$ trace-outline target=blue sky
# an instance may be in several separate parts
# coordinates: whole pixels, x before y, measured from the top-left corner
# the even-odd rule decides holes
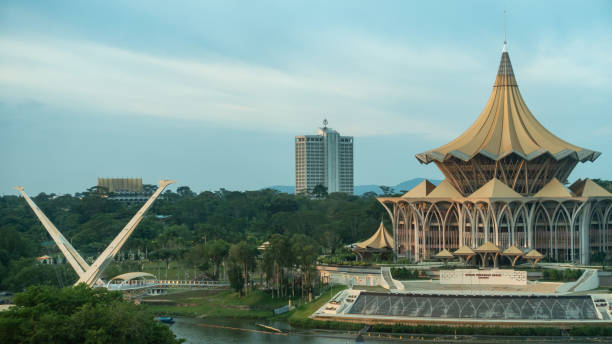
[[[2,1],[0,10],[0,194],[12,194],[11,186],[22,185],[30,192],[75,193],[95,184],[97,177],[142,177],[147,184],[168,176],[198,191],[224,188],[240,190],[294,184],[293,136],[314,133],[324,117],[342,134],[355,136],[355,183],[392,185],[414,177],[442,178],[434,165],[420,165],[413,155],[446,143],[461,133],[476,119],[488,99],[499,61],[503,40],[503,8],[508,8],[508,48],[523,97],[536,117],[552,132],[574,144],[603,152],[597,162],[578,165],[569,180],[585,176],[612,179],[612,67],[612,2],[526,1],[263,1],[173,1]]]

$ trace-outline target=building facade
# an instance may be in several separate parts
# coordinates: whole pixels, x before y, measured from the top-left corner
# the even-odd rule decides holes
[[[127,203],[141,203],[146,202],[149,197],[153,194],[153,190],[145,190],[141,178],[98,178],[98,182],[97,186],[105,188],[108,190],[109,194],[108,198],[114,200]]]
[[[339,192],[353,194],[353,137],[347,136],[342,136],[336,131],[326,126],[318,129],[318,135],[304,135],[295,137],[296,190],[296,194],[311,194],[314,188],[318,185],[324,185],[327,189],[328,193]]]
[[[529,110],[519,91],[508,53],[505,44],[493,90],[483,112],[468,130],[447,145],[415,155],[422,164],[434,162],[447,178],[437,186],[426,180],[401,197],[383,197],[379,198],[392,220],[396,256],[418,261],[430,258],[442,250],[456,250],[465,246],[474,249],[488,242],[495,244],[502,250],[514,246],[524,251],[535,249],[542,253],[550,260],[588,264],[592,254],[599,251],[607,253],[612,244],[612,194],[589,179],[579,180],[566,188],[567,179],[577,163],[596,160],[600,153],[573,145],[557,137],[541,125]]]

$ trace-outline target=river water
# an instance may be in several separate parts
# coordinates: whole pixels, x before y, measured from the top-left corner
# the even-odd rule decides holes
[[[175,323],[169,326],[177,337],[185,339],[187,343],[197,344],[202,343],[233,343],[246,344],[253,343],[257,344],[268,343],[313,344],[343,344],[354,343],[358,334],[340,331],[318,330],[308,330],[292,328],[285,322],[265,322],[264,324],[288,332],[284,334],[276,334],[257,325],[263,321],[232,319],[205,319],[176,317]],[[444,343],[512,344],[523,342],[534,344],[570,343],[575,344],[609,343],[608,338],[533,337],[469,336],[429,335],[405,335],[400,339],[399,335],[395,333],[391,339],[387,333],[379,337],[373,333],[373,337],[365,336],[365,343],[431,343],[440,344]]]
[[[186,343],[238,343],[242,344],[253,343],[264,343],[319,344],[337,344],[354,343],[357,336],[354,332],[351,335],[346,332],[292,329],[286,322],[266,322],[265,325],[274,327],[290,333],[291,334],[276,334],[271,331],[256,325],[263,321],[251,320],[221,319],[208,319],[186,318],[175,318],[175,323],[169,326],[177,337],[186,339]]]

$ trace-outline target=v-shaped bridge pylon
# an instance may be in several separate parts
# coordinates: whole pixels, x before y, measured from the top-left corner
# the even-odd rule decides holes
[[[89,266],[76,250],[24,191],[24,187],[14,187],[20,192],[50,235],[67,260],[79,277],[79,280],[74,284],[85,283],[89,286],[96,284],[103,284],[100,280],[100,275],[125,243],[136,227],[142,219],[144,214],[166,187],[175,182],[170,180],[161,180],[159,183],[160,187],[155,192],[132,218],[98,258]]]

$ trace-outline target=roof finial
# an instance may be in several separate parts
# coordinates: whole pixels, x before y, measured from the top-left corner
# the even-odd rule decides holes
[[[328,119],[324,119],[323,122],[324,128],[327,128],[328,121],[326,120]]]
[[[507,14],[506,9],[504,9],[504,43],[503,52],[507,52],[507,23],[506,25],[507,18],[506,20]]]

